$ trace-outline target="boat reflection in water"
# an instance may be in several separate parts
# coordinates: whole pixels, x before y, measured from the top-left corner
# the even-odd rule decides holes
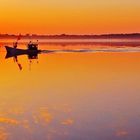
[[[21,51],[17,52],[19,51],[15,52],[14,51],[12,52],[8,52],[7,50],[7,53],[5,57],[5,59],[12,58],[13,58],[14,62],[16,62],[19,68],[19,70],[22,70],[22,66],[20,62],[19,64],[18,57],[18,56],[25,55],[27,55],[30,65],[31,64],[33,59],[37,59],[36,60],[38,59],[38,54],[42,53],[40,52],[42,51],[28,51],[24,50],[26,51],[21,52],[23,51],[19,52]]]

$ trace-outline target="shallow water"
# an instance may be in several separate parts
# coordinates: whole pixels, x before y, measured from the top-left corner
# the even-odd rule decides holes
[[[139,129],[140,131],[140,112],[139,108],[140,102],[140,88],[139,84],[140,78],[140,56],[139,47],[127,46],[121,46],[97,45],[92,44],[88,45],[83,44],[75,45],[70,44],[66,46],[59,44],[53,44],[49,45],[44,43],[39,46],[41,50],[60,50],[53,53],[47,53],[39,54],[37,59],[29,60],[27,55],[18,56],[16,61],[14,58],[5,59],[6,54],[5,49],[1,46],[0,61],[0,90],[0,140],[47,140],[125,140],[136,140],[140,139]],[[84,52],[73,52],[76,50],[91,50]],[[20,48],[25,48],[25,44],[20,44]],[[119,49],[120,51],[115,51]]]

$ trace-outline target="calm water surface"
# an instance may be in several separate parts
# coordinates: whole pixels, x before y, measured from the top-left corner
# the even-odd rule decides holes
[[[0,140],[81,140],[140,140],[140,112],[139,108],[140,102],[140,56],[139,47],[127,47],[121,47],[121,50],[133,50],[131,51],[126,51],[116,52],[108,51],[86,52],[59,52],[38,54],[38,59],[29,60],[27,55],[19,56],[17,57],[17,61],[13,58],[5,59],[6,54],[5,49],[1,46],[0,59]],[[74,46],[70,45],[66,46],[60,45],[50,45],[40,44],[40,49],[60,50],[77,49],[90,49],[94,50],[103,49],[110,49],[110,46],[106,46],[78,45]],[[115,50],[120,47],[117,46],[112,49]],[[23,48],[25,44],[21,44],[20,47]],[[133,49],[137,50],[139,51],[134,51]]]

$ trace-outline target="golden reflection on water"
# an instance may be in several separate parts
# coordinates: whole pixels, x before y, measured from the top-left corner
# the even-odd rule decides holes
[[[83,139],[90,140],[96,139],[94,140],[110,139],[119,140],[123,138],[128,139],[135,139],[139,137],[140,121],[139,117],[140,115],[139,107],[140,91],[139,83],[140,79],[140,53],[132,52],[110,53],[112,52],[96,53],[60,53],[40,54],[38,60],[32,60],[31,66],[26,55],[18,57],[18,61],[22,64],[23,69],[20,71],[17,65],[12,58],[8,59],[4,59],[6,52],[2,52],[0,57],[1,61],[0,66],[0,90],[1,88],[0,97],[0,140],[14,140],[18,139],[35,140],[41,139],[42,140],[66,140],[64,139],[73,140],[79,140]]]

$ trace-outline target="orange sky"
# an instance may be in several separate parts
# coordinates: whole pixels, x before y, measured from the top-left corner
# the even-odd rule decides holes
[[[58,34],[62,33],[75,34],[90,34],[113,33],[123,33],[140,32],[140,27],[139,29],[140,21],[140,1],[138,0],[58,0],[32,0],[28,1],[24,0],[11,0],[13,1],[5,0],[0,0],[0,24],[1,22],[0,31],[2,33],[27,33],[50,34]]]

